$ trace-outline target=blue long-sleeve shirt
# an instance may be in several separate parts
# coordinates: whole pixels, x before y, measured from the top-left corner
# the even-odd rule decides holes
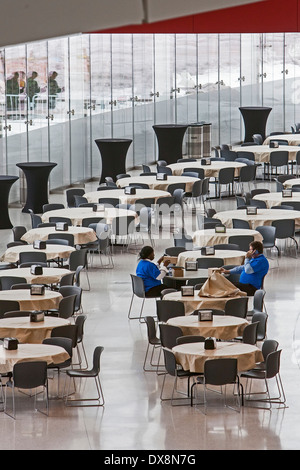
[[[240,273],[240,278],[239,282],[245,284],[249,284],[253,285],[256,289],[260,289],[262,285],[263,278],[267,273],[269,269],[269,262],[263,254],[261,254],[256,257],[251,259],[245,258],[244,265],[236,267],[230,270],[230,273]]]
[[[167,272],[166,267],[162,267],[160,270],[155,263],[147,259],[144,260],[140,260],[137,266],[136,271],[137,276],[142,278],[144,282],[145,292],[146,292],[153,287],[161,285],[161,280]]]

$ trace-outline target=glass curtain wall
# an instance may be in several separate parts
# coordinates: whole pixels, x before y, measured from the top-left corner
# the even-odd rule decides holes
[[[15,163],[27,161],[55,161],[58,165],[50,174],[50,189],[54,190],[91,179],[97,180],[101,173],[101,161],[95,138],[129,138],[133,140],[127,155],[127,170],[154,162],[157,158],[157,142],[152,126],[156,124],[188,123],[204,122],[211,123],[212,146],[236,143],[244,139],[243,123],[238,107],[243,106],[269,106],[273,108],[268,119],[266,132],[289,132],[300,119],[297,113],[300,96],[300,58],[299,33],[253,34],[124,34],[116,35],[104,34],[78,35],[2,48],[0,54],[0,173],[20,176],[20,181],[12,187],[11,200],[21,201],[21,176]]]

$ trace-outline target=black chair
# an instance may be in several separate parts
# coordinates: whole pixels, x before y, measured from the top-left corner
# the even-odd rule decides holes
[[[86,197],[85,196],[75,195],[74,194],[74,199],[75,207],[78,207],[83,204],[88,203],[88,201]]]
[[[65,240],[67,241],[69,246],[74,246],[74,235],[70,233],[61,233],[58,231],[54,233],[50,233],[48,236],[48,240],[54,240],[52,239],[59,240],[57,239]]]
[[[237,368],[237,359],[233,358],[220,358],[218,359],[214,359],[206,360],[204,364],[204,371],[203,376],[197,377],[196,382],[191,387],[191,406],[193,406],[193,391],[194,387],[200,384],[203,385],[204,397],[204,412],[206,415],[207,409],[207,396],[206,391],[207,385],[220,386],[231,384],[237,385],[238,393],[236,396],[238,401],[238,409],[227,405],[226,388],[225,389],[224,399],[224,406],[228,407],[236,411],[240,411],[240,405],[241,403],[243,406],[243,387],[239,379]],[[240,403],[240,395],[242,399]]]
[[[149,189],[149,185],[145,183],[129,183],[129,186],[137,189]]]
[[[264,209],[267,208],[266,202],[261,200],[251,199],[249,201],[249,205],[253,207],[262,208]]]
[[[13,311],[18,311],[20,310],[20,306],[18,301],[10,300],[0,300],[0,318],[4,318],[3,317],[6,312]]]
[[[178,189],[183,189],[181,190],[185,191],[186,183],[173,183],[169,185],[168,186],[168,191],[173,197],[174,195],[174,191]]]
[[[272,225],[276,230],[275,235],[275,239],[278,240],[285,240],[290,239],[294,242],[295,248],[295,255],[297,258],[298,244],[295,238],[295,220],[293,219],[280,219],[282,220],[278,220],[272,221]],[[280,251],[278,246],[276,244],[275,246],[278,251],[278,255],[280,255]]]
[[[266,338],[267,324],[268,316],[266,312],[254,312],[252,316],[252,323],[258,322],[257,333],[257,341],[262,341]]]
[[[60,203],[47,203],[49,204],[44,204],[42,208],[44,213],[48,211],[63,209],[65,208],[64,204]]]
[[[38,264],[45,267],[47,266],[47,257],[45,253],[41,251],[29,251],[27,252],[20,252],[19,255],[19,263],[20,267],[27,267],[33,264]]]
[[[232,243],[223,243],[219,244],[215,244],[214,246],[215,250],[240,250],[240,248],[238,244]]]
[[[51,309],[47,310],[47,315],[54,316],[56,316],[60,318],[68,319],[74,316],[75,310],[76,298],[77,298],[76,294],[74,294],[62,298],[59,303],[58,309]]]
[[[84,227],[89,227],[91,223],[92,224],[96,224],[100,223],[103,219],[103,217],[86,217],[88,218],[83,218],[82,221],[81,226]]]
[[[35,389],[35,393],[34,406],[35,410],[43,412],[36,407],[37,388],[42,386],[46,396],[46,412],[42,413],[49,415],[48,383],[47,372],[47,361],[33,361],[31,362],[19,362],[15,364],[13,368],[12,377],[6,382],[4,412],[15,419],[16,415],[15,410],[15,389]],[[13,410],[11,416],[7,410],[7,393],[8,387],[12,389]]]
[[[93,358],[93,367],[89,370],[77,369],[67,370],[66,373],[69,378],[69,385],[66,396],[66,400],[65,402],[66,406],[104,406],[104,397],[99,375],[100,373],[100,361],[102,353],[104,349],[102,346],[98,346],[94,349]],[[69,399],[69,391],[71,379],[75,379],[76,378],[83,379],[94,378],[97,390],[97,397],[93,398]]]
[[[232,243],[238,245],[238,249],[242,251],[248,251],[250,243],[254,241],[254,236],[250,235],[233,235],[235,236],[230,236],[228,239],[228,243]]]
[[[203,342],[205,341],[205,337],[198,335],[184,335],[186,336],[178,337],[176,340],[176,345],[184,344],[189,343],[199,342]]]
[[[242,334],[241,341],[245,344],[255,345],[257,341],[257,333],[259,322],[252,322],[245,327]],[[239,338],[234,338],[237,339]]]
[[[66,194],[67,206],[70,208],[75,207],[75,203],[74,196],[83,196],[85,193],[85,189],[81,188],[72,188],[66,190]]]
[[[144,371],[152,372],[153,371],[157,372],[159,366],[159,362],[160,354],[156,363],[152,362],[156,348],[161,350],[161,343],[160,338],[157,337],[155,319],[151,316],[146,316],[145,321],[147,329],[147,334],[148,342],[146,351],[144,359],[143,368]],[[149,352],[151,347],[151,354],[149,362],[151,368],[147,368],[147,364]]]
[[[264,308],[264,301],[265,295],[266,293],[264,289],[257,289],[254,294],[253,299],[253,306],[252,310],[248,310],[247,313],[247,317],[252,317],[254,313],[256,313],[263,312]]]
[[[56,370],[58,375],[57,386],[57,397],[59,397],[60,385],[60,378],[61,372],[68,369],[72,364],[73,353],[72,342],[71,338],[57,337],[51,337],[49,338],[45,338],[42,343],[43,344],[58,346],[62,348],[67,352],[68,356],[66,360],[61,363],[52,363],[47,365],[47,370]]]
[[[177,257],[178,255],[187,250],[183,247],[169,247],[165,249],[165,254],[169,256],[173,256]]]
[[[204,269],[212,267],[218,268],[216,267],[222,267],[224,264],[224,259],[220,258],[213,258],[205,257],[207,258],[202,257],[204,258],[197,258],[198,269]]]
[[[172,175],[172,171],[171,168],[170,168],[166,166],[157,165],[157,173],[163,173],[168,175]]]
[[[166,323],[170,318],[181,316],[185,316],[185,312],[184,303],[179,301],[173,300],[157,300],[156,303],[156,312],[159,323],[160,322]]]
[[[61,285],[59,289],[59,293],[64,297],[73,296],[71,295],[76,295],[75,308],[74,310],[76,314],[78,314],[82,307],[81,308],[82,296],[82,289],[80,286],[72,285],[68,284],[70,285]]]
[[[183,332],[182,331],[179,327],[171,325],[164,323],[159,323],[160,338],[162,346],[162,347],[166,348],[171,349],[176,345],[176,342],[177,338],[183,336]]]
[[[40,223],[42,223],[42,218],[38,214],[34,214],[32,210],[29,209],[29,213],[31,218],[31,227],[32,229],[37,228]]]
[[[3,276],[1,277],[0,278],[0,282],[1,290],[8,290],[10,289],[12,285],[20,283],[27,283],[27,282],[26,278],[22,277],[14,276]]]
[[[250,227],[249,222],[245,220],[239,219],[234,218],[233,220],[232,218],[232,225],[234,229],[250,229]]]
[[[130,274],[132,286],[132,295],[128,313],[128,319],[138,319],[141,321],[144,305],[146,298],[150,298],[152,297],[146,297],[146,293],[145,291],[143,279],[135,275],[131,274]],[[131,314],[133,302],[135,296],[141,299],[143,299],[142,302],[139,315],[135,317],[132,317]],[[153,296],[152,298],[157,298],[157,296]]]
[[[49,216],[49,222],[52,223],[65,223],[69,225],[67,226],[72,226],[72,222],[70,218],[66,217],[55,216],[51,216],[50,218]]]
[[[186,168],[185,168],[182,174],[182,176],[186,176],[186,173],[192,172],[190,173],[195,173],[199,179],[204,179],[205,175],[204,169],[202,168],[188,167]]]
[[[237,158],[241,158],[246,159],[251,161],[255,161],[255,156],[253,152],[245,150],[246,151],[237,151]]]
[[[85,271],[88,284],[88,286],[87,290],[90,290],[90,283],[88,273],[88,269],[87,256],[88,250],[84,248],[78,250],[72,251],[69,257],[69,264],[65,267],[75,272],[78,266],[83,266],[83,270]]]
[[[226,304],[224,309],[225,315],[233,316],[246,319],[248,308],[248,297],[244,296],[245,297],[240,297],[235,299],[231,299],[227,300]]]
[[[288,171],[288,167],[289,155],[288,151],[284,151],[283,150],[279,151],[274,151],[270,153],[270,160],[269,164],[270,168],[270,172],[269,177],[271,181],[272,174],[272,170],[274,167],[276,171],[281,167],[286,167]]]
[[[111,207],[116,207],[116,205],[120,203],[120,202],[119,198],[99,198],[98,203],[100,204],[102,204],[107,207],[113,206]]]
[[[229,190],[228,189],[228,194],[229,196],[234,193],[233,189],[234,181],[234,175],[235,169],[231,167],[227,167],[229,168],[221,168],[219,172],[218,179],[215,181],[210,181],[210,183],[215,185],[216,187],[216,197],[219,197],[221,200],[221,186],[224,185],[228,186]],[[230,192],[230,188],[231,186],[231,190]]]
[[[21,310],[23,311],[19,310],[21,311],[9,311],[5,313],[4,312],[3,318],[10,318],[23,317],[27,317],[31,315],[32,311],[27,310],[29,311]]]
[[[27,244],[27,242],[21,239],[23,235],[27,232],[27,230],[25,226],[16,226],[12,227],[13,236],[13,239],[16,243],[17,241],[23,244]]]

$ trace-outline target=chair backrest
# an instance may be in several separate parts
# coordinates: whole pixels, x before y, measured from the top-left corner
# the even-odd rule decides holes
[[[76,316],[75,323],[75,324],[77,327],[77,343],[81,343],[83,341],[84,331],[84,325],[87,318],[87,316],[83,314]]]
[[[49,221],[50,223],[54,223],[56,224],[58,222],[66,223],[69,225],[67,226],[72,226],[72,222],[70,218],[66,217],[55,216],[51,216],[49,217]]]
[[[48,239],[50,240],[55,239],[60,239],[65,240],[67,241],[69,246],[74,246],[74,234],[64,233],[54,232],[56,233],[51,233],[48,235]]]
[[[237,158],[243,158],[247,159],[251,161],[255,161],[255,159],[254,152],[248,151],[238,151],[237,154]]]
[[[130,273],[132,284],[132,291],[137,297],[141,298],[145,298],[145,289],[143,279],[138,276],[131,274]]]
[[[228,239],[228,243],[232,243],[238,245],[238,249],[244,251],[248,251],[249,249],[249,244],[254,241],[254,236],[250,235],[233,235],[235,236],[230,236]]]
[[[87,254],[87,249],[79,249],[81,250],[76,250],[71,252],[69,259],[69,269],[72,271],[76,271],[77,266],[81,266],[85,267],[86,266]]]
[[[219,250],[217,249],[224,250],[240,250],[240,249],[239,245],[232,243],[225,243],[223,244],[218,244],[214,245],[215,250]]]
[[[179,301],[173,300],[157,300],[156,303],[156,311],[158,319],[161,322],[166,322],[171,318],[185,315],[185,312],[184,303]]]
[[[4,314],[5,313],[11,311],[16,311],[20,310],[19,302],[18,301],[8,300],[0,300],[0,318],[3,318]]]
[[[20,264],[27,263],[39,263],[39,262],[43,263],[47,263],[47,258],[45,253],[41,251],[29,251],[27,252],[20,252],[19,255],[19,262]]]
[[[134,232],[135,226],[134,227],[135,221],[135,216],[118,216],[120,217],[115,217],[112,221],[112,233],[117,236],[125,236],[129,234]]]
[[[249,201],[249,205],[254,207],[261,208],[267,208],[266,202],[261,200],[254,199],[250,199]]]
[[[90,224],[95,224],[100,223],[103,218],[101,217],[86,217],[88,218],[83,218],[82,221],[81,226],[84,227],[89,227]]]
[[[18,388],[25,389],[29,389],[34,388],[45,385],[47,381],[47,361],[33,361],[31,362],[19,362],[14,365],[13,370],[13,378],[14,386]]]
[[[271,339],[265,339],[263,342],[261,350],[265,361],[269,353],[273,352],[277,350],[279,345],[278,341]]]
[[[66,239],[60,238],[54,238],[52,239],[48,239],[44,242],[46,242],[46,245],[61,245],[70,246],[69,243],[70,242]]]
[[[74,197],[75,195],[79,196],[83,196],[85,193],[85,189],[81,188],[70,188],[72,189],[67,189],[66,192],[67,206],[70,207],[75,207],[75,202]]]
[[[259,322],[252,322],[245,327],[243,331],[242,338],[243,343],[248,344],[255,345],[257,340],[257,331]]]
[[[69,358],[67,359],[62,363],[50,365],[47,367],[52,366],[55,368],[63,368],[68,367],[70,366],[72,362],[73,350],[72,345],[72,341],[70,338],[64,337],[52,337],[48,338],[45,338],[42,343],[43,344],[53,345],[61,347],[65,349],[69,356]]]
[[[213,267],[222,267],[224,264],[224,259],[220,258],[208,258],[210,257],[204,258],[205,257],[201,258],[197,258],[198,268],[199,269],[203,269]]]
[[[185,189],[186,183],[173,183],[169,185],[168,186],[168,191],[171,195],[175,197],[175,196],[174,192],[179,189],[185,191]],[[177,194],[179,194],[178,192]]]
[[[58,315],[60,318],[64,318],[66,319],[71,318],[74,314],[75,310],[76,294],[68,296],[62,298],[59,303],[58,311]]]
[[[182,331],[179,327],[162,323],[159,326],[160,334],[160,338],[162,346],[171,349],[176,345],[176,342],[177,338],[183,336],[183,332]]]
[[[50,203],[48,204],[44,204],[42,208],[43,209],[43,213],[47,212],[47,211],[63,209],[65,208],[64,204],[60,203]]]
[[[66,297],[74,295],[76,296],[75,309],[76,312],[80,307],[81,305],[82,291],[82,287],[74,285],[63,285],[65,286],[60,286],[59,291],[60,294],[64,297]]]
[[[272,221],[272,226],[276,228],[275,237],[278,239],[284,239],[290,237],[294,237],[295,233],[295,220],[293,219],[282,219],[280,220],[276,220]]]
[[[176,343],[177,345],[189,343],[199,342],[203,342],[205,341],[205,337],[197,335],[184,335],[186,336],[179,337],[176,339]]]
[[[257,322],[258,323],[257,330],[257,341],[261,341],[265,339],[266,335],[267,325],[268,316],[267,313],[263,312],[254,312],[252,317],[252,321],[253,323]]]
[[[283,166],[288,164],[289,155],[288,151],[272,151],[274,152],[270,152],[270,165],[273,166]]]
[[[224,310],[225,311],[225,315],[228,315],[242,318],[246,318],[248,305],[248,297],[241,297],[234,299],[230,299],[226,302]]]
[[[177,365],[175,356],[173,352],[163,347],[163,351],[165,368],[168,374],[172,376],[175,376],[176,374],[176,369]]]
[[[42,224],[42,218],[38,215],[30,212],[31,221],[32,229],[37,228],[37,227],[41,222]]]
[[[165,249],[165,251],[166,255],[173,256],[177,256],[181,253],[187,250],[183,247],[169,247]]]
[[[26,282],[27,283],[19,283],[11,285],[10,289],[12,290],[23,289],[31,289],[31,284],[30,284]]]
[[[93,376],[98,375],[100,372],[100,362],[101,356],[104,350],[104,347],[100,346],[98,346],[94,349],[93,356],[92,364],[93,364],[91,371],[90,371]]]
[[[56,327],[54,327],[51,331],[51,338],[56,337],[70,338],[72,341],[72,348],[75,348],[77,345],[77,332],[78,328],[76,324],[70,324],[68,325],[64,325]]]
[[[272,378],[276,376],[279,372],[280,368],[280,360],[282,349],[269,353],[266,359],[266,378]]]
[[[98,200],[99,204],[104,204],[102,205],[116,207],[116,205],[120,203],[120,202],[119,198],[99,198]]]
[[[86,197],[84,196],[78,195],[74,195],[74,199],[75,207],[79,207],[80,205],[84,203],[88,203],[88,201]]]
[[[32,311],[21,310],[19,311],[9,311],[4,313],[3,318],[10,318],[23,317],[27,317],[31,315]]]
[[[160,173],[164,173],[168,175],[172,175],[172,171],[171,168],[165,166],[157,165],[157,172]]]
[[[183,175],[185,175],[186,172],[193,172],[197,174],[198,175],[197,177],[201,179],[204,179],[205,175],[204,169],[202,168],[189,167],[184,169]]]
[[[20,283],[27,283],[27,282],[26,278],[22,277],[12,276],[2,276],[4,277],[0,277],[0,284],[1,290],[8,290],[10,289],[12,285]]]
[[[261,194],[270,193],[270,190],[265,188],[254,188],[256,189],[252,189],[250,193],[251,194],[251,198],[252,198],[256,195]]]
[[[250,229],[250,226],[248,221],[240,219],[232,219],[232,222],[233,228],[240,229]]]
[[[154,318],[151,316],[147,316],[144,318],[147,328],[147,332],[148,342],[151,344],[157,343],[156,329],[155,322]]]
[[[134,188],[141,189],[149,189],[149,185],[145,183],[129,183],[129,186]]]
[[[59,283],[60,287],[67,286],[72,286],[74,283],[74,278],[75,274],[73,271],[62,276]]]
[[[14,241],[20,241],[22,236],[27,232],[27,230],[25,226],[14,226],[13,228],[12,226],[13,237]]]
[[[204,375],[206,384],[215,385],[219,386],[235,382],[237,375],[237,359],[233,358],[221,358],[217,359],[210,359],[205,361],[204,366]]]
[[[272,226],[260,226],[256,227],[256,231],[257,231],[262,235],[263,239],[263,244],[275,244],[275,241],[276,227]]]
[[[266,293],[264,289],[257,289],[254,294],[253,299],[253,310],[255,310],[259,312],[262,312],[263,310],[264,298]]]

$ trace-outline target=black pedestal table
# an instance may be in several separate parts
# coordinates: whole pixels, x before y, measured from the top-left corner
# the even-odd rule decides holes
[[[101,184],[105,181],[105,177],[111,177],[115,180],[117,175],[126,173],[126,166],[125,164],[127,152],[129,147],[132,142],[132,139],[111,138],[112,139],[96,139],[95,142],[99,150],[101,156],[102,162],[102,171],[100,181]]]
[[[14,182],[20,179],[16,176],[4,175],[0,175],[0,229],[7,229],[12,228],[12,224],[9,217],[8,207],[9,195],[10,189]]]
[[[28,209],[32,209],[34,213],[43,213],[43,205],[48,203],[48,181],[51,170],[57,165],[57,163],[49,162],[27,162],[25,163],[18,163],[17,166],[22,169],[25,175],[27,184],[27,194],[26,203],[21,212],[28,212]]]
[[[253,142],[253,137],[252,139],[253,134],[260,134],[265,141],[265,132],[267,120],[270,112],[271,112],[272,108],[268,107],[260,107],[251,106],[247,107],[241,107],[239,108],[243,118],[245,127],[245,133],[244,142]]]
[[[182,158],[182,146],[184,135],[189,125],[177,125],[175,124],[171,125],[165,124],[163,125],[156,125],[152,126],[156,135],[158,144],[159,155],[158,156],[158,160],[165,160],[169,164],[176,163],[178,159]]]

